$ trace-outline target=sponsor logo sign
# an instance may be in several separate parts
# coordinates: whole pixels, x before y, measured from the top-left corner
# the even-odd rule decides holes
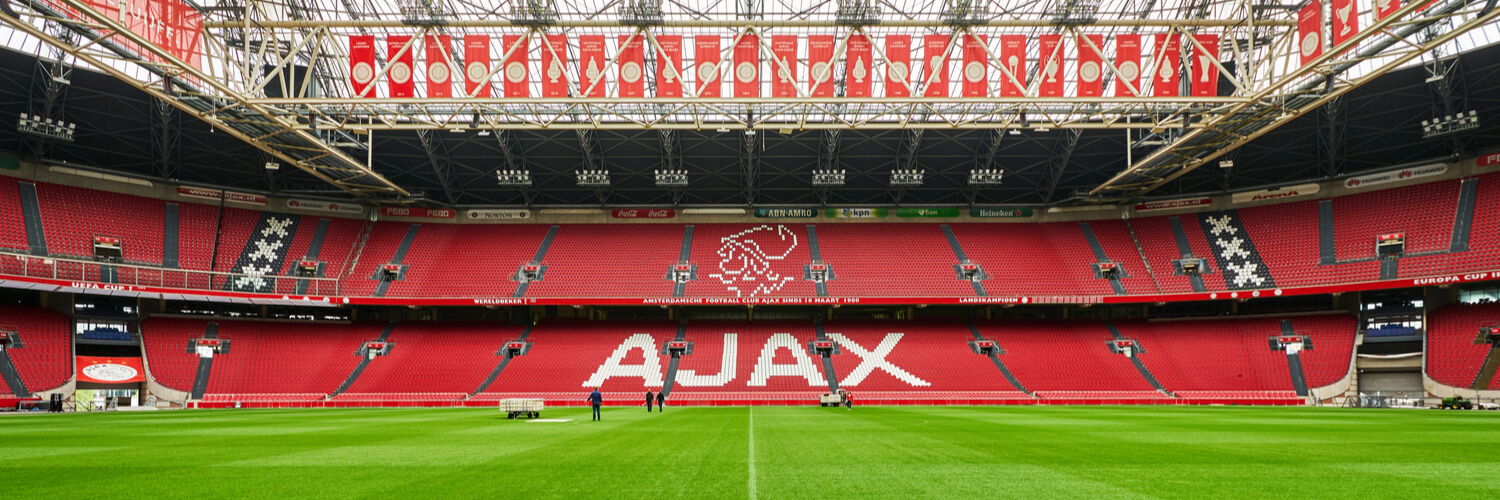
[[[110,384],[129,383],[145,382],[141,358],[135,357],[109,358],[100,357],[78,356],[76,360],[78,381],[85,382]]]
[[[179,0],[83,0],[82,3],[97,12],[104,18],[120,23],[127,29],[146,39],[151,44],[159,47],[169,54],[192,66],[201,68],[203,17],[196,9]],[[162,58],[147,51],[134,42],[116,36],[115,42],[151,61],[163,62]],[[85,21],[92,19],[59,0],[45,0],[46,4],[62,12],[65,16]]]
[[[1500,165],[1500,150],[1491,150],[1480,155],[1476,161],[1477,166],[1482,167],[1492,167],[1490,166]]]
[[[183,186],[178,186],[177,191],[179,196],[194,198],[218,200],[222,199],[229,202],[258,205],[265,205],[269,202],[266,197],[252,194],[229,192],[211,189]]]
[[[1388,171],[1348,178],[1344,182],[1344,187],[1351,189],[1362,188],[1382,184],[1441,175],[1447,172],[1448,166],[1444,164],[1434,164]]]
[[[0,155],[0,169],[7,170],[20,170],[20,162],[18,158],[6,155]]]
[[[628,219],[639,218],[659,219],[672,218],[676,216],[676,211],[673,209],[616,209],[611,212],[612,218],[624,218]]]
[[[440,219],[450,219],[455,217],[455,211],[451,209],[431,209],[415,207],[394,207],[386,206],[381,208],[381,214],[386,216],[419,218]]]
[[[1031,208],[971,208],[969,212],[970,217],[981,218],[1027,218],[1034,216],[1034,210]]]
[[[1320,192],[1320,186],[1314,183],[1290,186],[1235,193],[1231,195],[1232,204],[1237,204],[1261,201],[1308,196]]]
[[[888,213],[887,209],[855,208],[840,208],[836,209],[829,209],[825,210],[825,217],[832,218],[881,218],[886,217]]]
[[[362,214],[364,211],[364,207],[355,203],[349,202],[333,202],[292,199],[286,200],[286,206],[293,209],[350,214]]]
[[[912,208],[910,209],[896,209],[896,216],[903,218],[944,218],[957,217],[961,214],[957,208]]]
[[[776,209],[757,209],[754,215],[758,218],[812,218],[817,216],[817,210],[810,208],[780,208]]]
[[[1156,201],[1138,204],[1133,207],[1137,211],[1146,211],[1163,210],[1201,206],[1205,206],[1211,204],[1211,199],[1206,197],[1198,198]]]
[[[520,209],[509,209],[479,210],[467,210],[467,218],[473,220],[519,220],[532,218],[530,210]]]

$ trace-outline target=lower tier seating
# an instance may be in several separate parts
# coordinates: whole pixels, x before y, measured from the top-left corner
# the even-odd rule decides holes
[[[74,371],[72,340],[69,333],[71,322],[67,316],[47,308],[7,305],[0,305],[0,331],[15,331],[24,347],[6,349],[23,383],[30,392],[38,392],[59,388],[73,379]]]
[[[1474,384],[1491,350],[1491,345],[1477,342],[1482,328],[1500,326],[1500,304],[1465,305],[1460,304],[1449,306],[1432,313],[1428,316],[1425,362],[1427,375],[1439,383],[1460,388],[1469,388]],[[1491,380],[1487,387],[1497,387]]]
[[[458,400],[475,390],[502,359],[498,354],[506,342],[517,337],[523,329],[489,322],[415,322],[397,325],[388,337],[388,353],[371,360],[354,384],[333,400],[411,400],[414,396],[419,400]]]

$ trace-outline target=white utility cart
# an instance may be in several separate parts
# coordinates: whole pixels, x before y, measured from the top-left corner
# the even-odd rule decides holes
[[[536,418],[540,416],[540,412],[544,409],[544,401],[541,399],[504,399],[499,401],[499,408],[502,413],[506,413],[508,419],[527,418]]]

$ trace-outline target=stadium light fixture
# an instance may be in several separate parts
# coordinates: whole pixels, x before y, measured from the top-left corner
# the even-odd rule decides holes
[[[1476,111],[1472,110],[1466,114],[1461,112],[1457,114],[1422,121],[1423,131],[1423,138],[1427,139],[1462,132],[1479,128],[1479,122]]]
[[[812,184],[815,186],[841,186],[845,184],[846,176],[846,170],[842,169],[822,169],[813,171]]]
[[[686,170],[655,170],[655,182],[657,186],[664,187],[686,187],[688,184],[688,174]]]
[[[579,170],[575,172],[577,180],[577,184],[581,187],[587,187],[602,188],[609,187],[611,184],[608,169],[604,170]]]
[[[925,174],[925,169],[898,169],[892,171],[890,178],[890,186],[918,186],[922,185]]]
[[[61,120],[55,120],[37,115],[29,115],[23,112],[19,117],[17,128],[20,133],[38,136],[65,142],[73,142],[77,123],[68,123]]]
[[[968,184],[972,186],[993,186],[1002,184],[1004,169],[971,169],[968,179]]]
[[[500,186],[515,187],[520,187],[529,186],[533,184],[532,176],[529,170],[496,170],[497,182]]]
[[[269,171],[275,171],[279,170],[279,162],[272,161],[264,163],[264,168]]]

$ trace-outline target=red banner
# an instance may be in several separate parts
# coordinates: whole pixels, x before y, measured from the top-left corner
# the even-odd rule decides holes
[[[568,63],[568,47],[566,35],[546,35],[541,52],[542,70],[542,97],[567,97],[569,91],[568,86],[569,80],[566,70]]]
[[[354,97],[377,97],[378,92],[372,89],[375,77],[378,71],[376,64],[374,44],[374,37],[369,35],[355,35],[349,37],[350,46],[349,50],[351,86]]]
[[[796,97],[797,93],[795,84],[798,73],[797,67],[798,61],[798,37],[794,35],[773,35],[771,39],[771,46],[774,59],[771,70],[774,77],[772,81],[772,93],[774,97]]]
[[[1116,38],[1116,55],[1114,63],[1118,71],[1116,75],[1115,97],[1134,97],[1140,95],[1141,77],[1140,55],[1141,51],[1141,35],[1135,34],[1118,34]]]
[[[1191,92],[1193,96],[1217,96],[1220,73],[1216,63],[1219,59],[1219,35],[1213,34],[1195,34],[1192,39],[1196,42],[1192,52],[1190,80]]]
[[[1180,34],[1154,34],[1153,59],[1152,95],[1156,97],[1174,97],[1179,95],[1179,70],[1181,66],[1180,57],[1181,50],[1180,43]]]
[[[1026,60],[1027,62],[1026,45],[1027,41],[1025,35],[1001,35],[999,56],[1001,63],[1011,75],[1002,75],[1001,90],[1001,97],[1020,97],[1026,94],[1027,77]]]
[[[811,95],[815,97],[831,97],[835,95],[835,91],[833,77],[833,61],[836,39],[831,35],[808,35],[808,42],[809,86]]]
[[[872,81],[874,80],[872,46],[871,40],[864,34],[854,34],[849,37],[844,60],[846,64],[845,91],[845,97],[870,97],[872,90]]]
[[[389,96],[393,98],[409,98],[414,97],[414,89],[413,70],[414,53],[418,50],[412,36],[389,36],[387,40],[387,56],[391,63],[386,75],[388,80]]]
[[[605,35],[579,35],[580,50],[578,75],[580,79],[578,94],[597,98],[607,96],[607,84],[604,71],[607,61],[605,57]]]
[[[759,39],[757,35],[746,33],[741,35],[735,45],[733,53],[733,69],[732,74],[734,82],[734,97],[760,97],[760,80]]]
[[[528,59],[528,37],[519,35],[503,35],[502,44],[504,66],[503,71],[504,88],[506,97],[530,97]]]
[[[650,218],[655,219],[675,217],[676,213],[675,209],[616,209],[611,212],[612,218]]]
[[[1500,150],[1492,150],[1481,154],[1476,160],[1476,165],[1479,167],[1489,167],[1497,165],[1500,165]]]
[[[1401,8],[1401,4],[1400,0],[1373,0],[1373,7],[1376,21],[1382,20],[1389,16]]]
[[[1039,35],[1038,80],[1039,96],[1048,97],[1062,97],[1065,93],[1065,84],[1066,50],[1061,35]]]
[[[1105,58],[1102,53],[1104,48],[1103,35],[1093,34],[1078,37],[1076,41],[1078,48],[1078,60],[1077,85],[1079,97],[1098,97],[1103,95],[1103,83],[1106,70],[1103,62]]]
[[[1331,0],[1332,26],[1331,40],[1334,45],[1340,44],[1349,38],[1357,35],[1359,31],[1358,14],[1358,8],[1356,0]]]
[[[630,35],[618,35],[619,49],[617,83],[619,90],[619,97],[626,98],[637,98],[644,97],[644,48],[646,41],[644,34]]]
[[[884,54],[886,60],[884,88],[886,97],[909,97],[911,90],[911,37],[907,35],[886,35]]]
[[[144,371],[141,358],[137,357],[122,357],[116,358],[76,356],[77,381],[84,383],[119,384],[145,382]]]
[[[451,209],[435,209],[404,207],[395,207],[385,206],[381,208],[381,214],[385,216],[438,219],[450,219],[455,217],[455,211]]]
[[[464,54],[465,66],[465,95],[483,98],[491,97],[491,86],[488,79],[490,70],[490,35],[466,35],[464,39],[465,49]]]
[[[452,40],[450,35],[442,35],[436,36],[427,35],[424,40],[426,51],[427,98],[445,98],[452,97],[453,64],[452,57]]]
[[[961,95],[965,97],[984,97],[988,95],[989,85],[988,66],[988,54],[985,46],[988,42],[988,35],[968,35],[963,38],[963,46],[962,53],[963,57]],[[1009,35],[1001,35],[1002,44]]]
[[[1323,54],[1323,36],[1322,32],[1323,26],[1321,4],[1320,0],[1313,0],[1298,12],[1298,48],[1301,58],[1301,64],[1305,65]]]
[[[202,16],[196,9],[180,1],[174,0],[81,0],[85,4],[97,11],[104,17],[119,22],[127,29],[143,37],[149,42],[195,68],[201,68],[202,48]],[[111,41],[136,52],[149,61],[162,62],[161,58],[155,56],[122,37],[116,37]],[[70,16],[79,19],[85,19],[75,10],[56,0],[47,3]]]
[[[947,52],[951,37],[947,35],[924,35],[924,45],[923,56],[924,70],[921,82],[918,87],[923,89],[923,97],[947,97],[949,84],[948,79],[948,62],[949,56]]]
[[[656,69],[656,85],[658,97],[682,98],[682,73],[683,63],[681,35],[656,35],[655,40],[660,49],[657,54]]]
[[[720,97],[722,90],[721,78],[719,65],[720,59],[720,45],[721,41],[719,35],[697,35],[695,39],[695,66],[694,75],[696,79],[696,97]]]

